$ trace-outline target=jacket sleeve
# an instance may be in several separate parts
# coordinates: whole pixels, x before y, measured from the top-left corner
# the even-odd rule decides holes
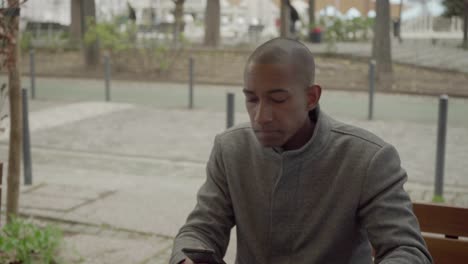
[[[403,186],[407,179],[407,175],[404,169],[401,168],[400,159],[396,150],[392,145],[384,145],[374,156],[370,161],[360,200],[358,216],[362,225],[367,231],[369,239],[375,251],[375,263],[389,264],[393,263],[404,264],[402,263],[415,264],[432,263],[432,259],[428,251],[425,243],[422,237],[417,219],[412,210],[412,203]]]
[[[174,241],[174,244],[170,264],[175,264],[180,262],[186,258],[181,250],[185,247],[200,248],[207,248],[215,250],[216,254],[221,258],[225,255],[230,236],[230,232],[235,223],[232,205],[223,163],[221,146],[217,136],[208,162],[206,170],[207,177],[205,182],[199,190],[197,194],[197,203],[194,209],[189,215],[186,222],[179,231]]]

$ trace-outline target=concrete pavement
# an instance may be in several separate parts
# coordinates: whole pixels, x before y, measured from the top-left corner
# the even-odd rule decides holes
[[[164,109],[187,109],[188,103],[188,84],[175,83],[131,81],[120,81],[114,80],[111,86],[111,100],[118,103],[142,105]],[[104,102],[104,81],[92,79],[50,78],[36,78],[36,94],[39,102],[30,106],[38,108],[46,107],[50,104],[78,102],[85,101]],[[437,119],[437,97],[429,96],[417,96],[382,93],[377,92],[375,98],[375,115],[378,120],[411,121],[434,124]],[[354,91],[350,92],[330,90],[325,86],[322,95],[321,103],[326,107],[328,112],[334,115],[344,115],[349,118],[360,119],[367,116],[368,102],[367,93]],[[236,94],[235,109],[239,112],[245,112],[244,107],[243,95],[240,86],[210,85],[196,84],[194,88],[194,99],[195,109],[219,112],[224,112],[226,107],[226,93],[231,92]],[[466,100],[462,98],[450,98],[449,122],[456,126],[467,126],[466,113],[468,109]],[[29,78],[24,77],[21,82],[29,84]],[[4,76],[0,76],[0,82],[2,81]],[[99,111],[108,111],[104,108]]]
[[[437,45],[433,45],[429,40],[425,41],[417,40],[404,40],[402,44],[393,39],[392,44],[392,61],[409,65],[420,66],[440,70],[447,70],[468,73],[468,50],[465,50],[451,46]],[[356,43],[350,42],[336,44],[334,49],[336,54],[348,55],[365,58],[370,58],[372,47],[372,42],[358,42]],[[327,44],[324,43],[320,44],[308,44],[308,46],[313,53],[327,53]]]
[[[22,188],[20,205],[22,214],[33,216],[42,221],[55,223],[66,232],[66,243],[62,254],[67,263],[167,263],[173,238],[195,203],[195,193],[205,178],[204,169],[215,135],[225,128],[224,100],[225,92],[200,86],[200,93],[207,95],[198,99],[199,108],[189,111],[182,106],[166,108],[173,101],[167,100],[161,105],[149,103],[119,103],[55,101],[31,101],[30,121],[33,129],[31,137],[33,161],[34,186]],[[435,159],[437,99],[426,97],[380,95],[374,121],[365,120],[367,94],[326,91],[323,98],[322,109],[338,119],[370,130],[396,146],[400,153],[403,166],[408,170],[409,180],[405,187],[415,201],[430,201],[432,197]],[[448,203],[468,207],[468,170],[466,166],[468,140],[467,99],[451,100],[447,145],[445,197]],[[242,107],[242,100],[236,87],[225,87],[237,91],[237,104],[236,123],[247,121],[247,116]],[[7,160],[7,138],[0,141],[0,160]],[[227,258],[228,263],[233,263],[235,251],[235,236],[233,236]],[[169,90],[186,89],[176,85],[162,91],[171,94]],[[155,101],[162,100],[152,96]]]

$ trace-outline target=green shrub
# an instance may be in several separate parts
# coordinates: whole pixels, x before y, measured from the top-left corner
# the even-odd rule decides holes
[[[146,65],[156,63],[159,71],[163,72],[169,69],[175,56],[172,50],[175,49],[180,50],[189,44],[184,34],[180,32],[179,39],[179,45],[171,47],[174,43],[170,41],[164,41],[153,39],[137,39],[137,26],[131,22],[117,18],[113,21],[96,23],[91,19],[87,21],[89,30],[85,33],[84,42],[88,45],[98,41],[100,47],[108,52],[117,64],[124,64],[124,68],[127,61],[128,54],[138,54],[134,57],[139,59],[141,65]],[[116,65],[118,69],[120,65]]]
[[[336,52],[336,42],[364,41],[367,41],[369,38],[369,33],[372,32],[374,22],[374,18],[361,17],[353,18],[355,19],[345,20],[334,17],[321,17],[317,24],[310,25],[311,28],[315,27],[319,27],[324,30],[324,40],[326,44],[326,48],[328,53],[332,53]]]
[[[49,225],[44,228],[40,228],[36,226],[29,221],[18,218],[13,218],[11,222],[4,226],[0,233],[0,263],[8,263],[18,261],[23,264],[39,263],[44,264],[57,263],[56,254],[63,239],[62,233],[58,228]]]
[[[339,18],[331,17],[333,18],[321,18],[318,23],[320,27],[325,29],[326,33],[325,37],[335,41],[364,41],[368,40],[369,36],[369,32],[372,32],[372,28],[374,23],[374,18],[369,18],[359,17],[348,20],[343,20]]]
[[[118,24],[111,22],[106,22],[96,23],[92,18],[87,21],[88,26],[88,30],[85,34],[84,39],[85,44],[89,45],[95,42],[99,42],[101,48],[107,49],[112,52],[116,50],[116,52],[129,49],[131,46],[130,37],[129,37],[132,33],[135,34],[137,28],[131,27],[129,23],[127,30],[121,31]]]
[[[20,41],[20,46],[21,52],[25,52],[32,48],[32,42],[33,36],[31,32],[25,31],[21,34]]]

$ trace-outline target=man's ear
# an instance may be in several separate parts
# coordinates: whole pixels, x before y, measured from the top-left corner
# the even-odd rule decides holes
[[[321,95],[322,88],[318,85],[313,85],[309,87],[308,87],[306,92],[307,96],[307,107],[309,111],[314,109],[319,103],[319,102]]]

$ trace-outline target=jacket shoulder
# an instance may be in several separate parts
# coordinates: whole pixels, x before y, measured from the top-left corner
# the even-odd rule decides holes
[[[242,123],[232,127],[217,135],[217,142],[221,144],[222,145],[230,145],[235,144],[233,145],[240,146],[246,144],[250,144],[252,140],[255,140],[255,136],[250,124],[251,123]]]
[[[338,121],[332,119],[330,123],[331,123],[331,132],[339,137],[349,137],[356,141],[361,141],[361,143],[365,143],[373,145],[379,149],[389,144],[382,139],[373,133],[367,130],[348,124]]]

